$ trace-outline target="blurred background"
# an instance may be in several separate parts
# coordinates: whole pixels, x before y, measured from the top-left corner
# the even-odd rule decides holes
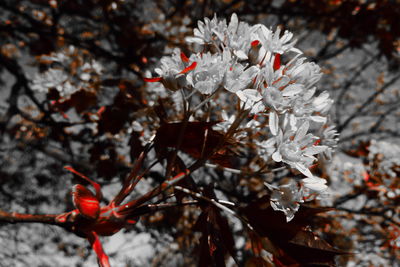
[[[400,199],[399,179],[400,169],[400,1],[392,0],[371,1],[367,0],[266,0],[262,1],[218,0],[189,1],[181,0],[162,1],[104,0],[1,0],[0,8],[0,210],[28,213],[60,213],[72,208],[70,189],[74,183],[72,175],[63,171],[63,166],[71,165],[103,185],[107,200],[117,190],[141,149],[142,126],[148,123],[149,110],[160,92],[143,82],[143,77],[156,67],[161,57],[170,53],[175,46],[188,51],[184,38],[191,35],[199,20],[208,17],[230,18],[232,13],[250,24],[262,23],[273,29],[279,27],[293,32],[298,46],[310,60],[320,65],[324,75],[318,85],[319,91],[327,90],[335,101],[331,116],[340,134],[336,155],[324,168],[332,192],[320,204],[339,208],[314,224],[317,232],[335,246],[356,254],[338,259],[338,266],[399,266],[400,226],[398,218]],[[196,266],[195,245],[190,243],[191,229],[186,224],[194,214],[177,212],[173,219],[162,212],[146,217],[133,227],[105,240],[105,248],[114,266]],[[2,223],[0,227],[0,266],[97,266],[95,257],[84,240],[55,227],[37,224],[13,225]],[[236,244],[244,266],[248,252],[240,229],[236,229]],[[157,182],[157,174],[148,179],[137,191],[146,190]],[[53,89],[63,85],[63,91]]]

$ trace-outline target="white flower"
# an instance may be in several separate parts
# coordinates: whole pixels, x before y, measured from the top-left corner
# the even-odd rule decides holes
[[[265,105],[270,107],[277,111],[281,112],[282,113],[289,109],[291,105],[290,104],[291,102],[289,98],[284,98],[281,91],[272,85],[271,87],[267,87],[263,95],[263,100]]]
[[[194,43],[202,45],[207,44],[213,44],[214,48],[223,46],[230,49],[235,56],[240,60],[247,60],[247,52],[250,47],[252,29],[246,22],[239,22],[237,15],[234,13],[231,17],[229,25],[228,26],[225,20],[218,20],[216,16],[211,20],[205,17],[204,22],[200,21],[198,23],[198,28],[194,28],[194,37],[187,37],[186,41],[190,43]]]
[[[290,76],[292,80],[296,81],[296,83],[301,83],[307,88],[311,88],[321,79],[322,75],[321,71],[319,66],[313,62],[304,62],[306,58],[300,58],[296,57],[288,63],[285,69],[286,75]]]
[[[246,89],[241,91],[237,91],[236,94],[239,98],[241,102],[245,105],[244,107],[246,110],[249,109],[251,114],[259,113],[265,109],[265,107],[262,102],[261,103],[262,98],[261,94],[256,90],[252,89]]]
[[[221,55],[208,53],[202,55],[198,55],[197,60],[197,67],[187,75],[187,80],[190,85],[201,93],[204,94],[210,94],[216,91],[221,85],[223,81],[226,71],[229,66],[230,60],[230,53],[227,51]]]
[[[237,56],[239,60],[244,60],[248,59],[247,52],[250,48],[252,29],[247,23],[243,22],[238,22],[237,14],[233,13],[231,17],[230,23],[229,23],[226,35],[224,45],[232,49],[233,49],[233,53]]]
[[[329,94],[326,90],[319,95],[319,96],[314,98],[312,104],[315,111],[323,114],[327,112],[331,107],[333,103],[333,100],[329,98]]]
[[[261,24],[253,26],[258,28],[256,31],[258,37],[264,48],[271,53],[275,53],[282,54],[290,51],[301,54],[302,52],[298,49],[294,47],[297,40],[292,41],[293,34],[286,30],[281,38],[280,35],[281,29],[279,28],[274,32]]]
[[[257,146],[258,153],[261,158],[265,160],[263,161],[268,161],[271,157],[274,152],[275,152],[276,148],[277,139],[275,138],[269,138],[269,139],[261,141],[262,142],[258,141],[255,142]]]
[[[172,56],[163,57],[161,60],[161,64],[160,68],[156,68],[155,71],[160,77],[156,78],[145,78],[146,81],[155,82],[159,81],[167,88],[173,91],[175,91],[186,86],[186,73],[196,67],[195,61],[190,64],[189,59],[181,53],[180,49],[175,49]]]
[[[212,20],[208,18],[204,18],[204,22],[200,21],[198,21],[198,28],[195,28],[193,32],[194,32],[194,37],[187,37],[186,40],[187,42],[192,43],[204,44],[211,43],[217,39],[223,40],[223,37],[225,32],[227,28],[225,20],[219,22],[215,14]]]
[[[323,152],[323,157],[324,155],[326,159],[331,160],[332,158],[332,153],[335,148],[336,148],[338,141],[338,135],[339,135],[335,129],[335,125],[327,126],[325,125],[321,128],[322,132],[319,136],[320,145],[324,145],[328,148]]]
[[[252,66],[246,69],[244,68],[246,67],[241,64],[237,63],[233,65],[232,65],[226,73],[225,80],[224,78],[225,85],[225,89],[231,92],[235,93],[239,90],[242,90],[249,87],[249,85],[253,83],[253,81],[254,77],[258,74],[259,70],[260,69],[256,66]]]
[[[316,159],[314,155],[321,153],[328,148],[325,146],[316,146],[314,145],[316,137],[310,133],[307,134],[309,127],[309,122],[305,121],[297,130],[294,136],[292,131],[286,131],[284,136],[281,129],[277,139],[277,147],[276,151],[272,155],[272,159],[277,162],[284,162],[288,164],[293,168],[295,168],[308,177],[312,177],[312,174],[308,168]]]
[[[300,206],[298,202],[302,202],[302,195],[301,188],[299,188],[297,184],[294,180],[290,180],[290,182],[286,184],[275,187],[266,184],[272,191],[270,202],[271,205],[274,210],[285,212],[287,222],[291,221],[294,217],[294,215],[298,210]]]

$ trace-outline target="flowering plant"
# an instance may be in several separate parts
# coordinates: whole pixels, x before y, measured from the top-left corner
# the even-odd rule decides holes
[[[188,57],[177,48],[172,55],[161,59],[162,67],[155,70],[159,77],[144,79],[149,82],[161,82],[165,89],[175,96],[179,90],[181,99],[176,96],[172,98],[180,108],[175,110],[174,119],[195,122],[215,122],[213,128],[219,131],[225,139],[233,139],[237,146],[245,147],[242,152],[248,155],[256,155],[246,164],[252,173],[267,172],[276,165],[281,163],[292,172],[298,172],[306,177],[299,181],[291,181],[278,187],[268,184],[272,181],[265,181],[269,188],[274,190],[271,204],[274,209],[284,212],[288,221],[292,220],[300,202],[312,199],[327,189],[326,180],[313,175],[309,168],[325,155],[330,155],[337,142],[337,135],[329,119],[328,113],[333,101],[326,91],[317,94],[316,85],[322,74],[320,68],[314,62],[307,62],[301,51],[296,47],[292,32],[286,31],[282,34],[279,28],[275,31],[261,24],[251,26],[244,22],[240,22],[234,13],[229,23],[214,16],[212,20],[205,18],[204,22],[199,21],[193,37],[185,38],[193,53]],[[241,169],[239,162],[228,167]],[[288,195],[286,188],[290,188],[292,194]]]

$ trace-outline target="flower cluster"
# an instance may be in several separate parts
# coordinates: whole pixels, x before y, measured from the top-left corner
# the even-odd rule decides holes
[[[198,28],[194,29],[194,36],[185,38],[193,53],[188,57],[179,50],[175,50],[172,56],[164,57],[161,61],[161,67],[155,70],[159,77],[144,79],[150,82],[160,82],[169,91],[181,90],[183,96],[188,96],[183,100],[192,103],[197,97],[198,101],[206,101],[212,109],[221,111],[213,116],[222,121],[216,128],[227,131],[234,123],[235,119],[245,113],[249,115],[237,128],[238,135],[243,136],[243,130],[252,127],[257,134],[253,135],[252,144],[265,164],[282,163],[306,176],[299,184],[300,190],[289,194],[297,198],[291,198],[292,205],[277,204],[277,197],[273,198],[274,208],[285,212],[289,221],[297,208],[297,204],[304,196],[304,192],[321,193],[327,189],[326,181],[311,174],[310,167],[317,161],[319,154],[329,157],[337,141],[337,133],[329,123],[328,112],[333,102],[326,91],[318,93],[316,86],[322,75],[320,67],[312,62],[307,62],[301,51],[295,47],[296,41],[290,31],[281,32],[279,28],[274,31],[261,24],[251,26],[244,22],[240,22],[234,13],[228,23],[224,20],[218,20],[216,16],[211,20],[207,18],[198,22]],[[296,189],[293,184],[276,187],[286,195]],[[237,105],[231,103],[236,100]]]
[[[99,62],[92,59],[87,61],[83,57],[86,55],[73,46],[71,46],[66,49],[57,53],[52,53],[52,54],[40,57],[40,62],[43,64],[52,65],[52,67],[41,73],[35,75],[32,81],[32,89],[36,91],[46,93],[51,89],[55,89],[61,97],[67,98],[74,93],[82,89],[87,89],[91,86],[91,82],[98,80],[103,71],[103,67]]]

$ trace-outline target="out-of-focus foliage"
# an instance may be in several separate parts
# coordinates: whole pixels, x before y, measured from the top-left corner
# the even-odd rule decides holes
[[[320,161],[312,171],[328,181],[329,191],[309,206],[301,206],[294,220],[287,224],[284,214],[272,209],[264,182],[297,177],[292,173],[284,170],[248,175],[245,166],[240,174],[219,167],[236,167],[234,159],[244,157],[240,149],[222,151],[209,161],[209,166],[189,176],[178,185],[211,199],[217,198],[235,203],[241,208],[237,211],[246,221],[239,221],[205,200],[198,206],[177,207],[144,215],[139,222],[104,244],[112,263],[130,266],[186,266],[198,264],[205,266],[232,264],[251,266],[275,266],[294,264],[330,264],[341,250],[356,253],[336,257],[338,266],[392,266],[399,261],[400,231],[399,188],[400,76],[398,72],[400,61],[400,5],[399,1],[337,0],[297,1],[293,0],[259,1],[213,0],[194,1],[76,0],[1,0],[0,5],[0,158],[0,210],[33,214],[42,213],[56,214],[73,209],[70,189],[75,180],[63,170],[63,166],[71,165],[103,186],[106,202],[113,198],[150,137],[158,132],[158,148],[152,151],[151,157],[176,158],[175,175],[186,168],[183,154],[195,159],[202,158],[197,148],[204,143],[214,147],[213,139],[204,141],[206,131],[218,139],[218,132],[209,126],[189,124],[182,144],[169,143],[170,136],[179,135],[179,128],[165,118],[179,120],[169,111],[178,109],[172,96],[155,84],[145,84],[144,80],[159,63],[161,57],[169,54],[177,47],[186,53],[190,49],[184,41],[204,17],[230,18],[235,11],[240,20],[250,24],[263,23],[274,30],[278,26],[293,32],[306,56],[320,65],[324,74],[318,85],[320,92],[327,90],[334,100],[331,115],[341,136],[332,162]],[[0,262],[6,266],[79,266],[96,263],[95,257],[82,241],[56,227],[37,225],[2,224],[0,228]],[[167,175],[164,171],[170,162],[164,160],[148,173],[133,193],[133,199],[159,185]],[[176,200],[188,200],[189,194],[174,190]],[[251,224],[259,235],[254,234],[246,228],[246,223]],[[182,148],[174,157],[172,150]],[[143,167],[151,166],[150,160]]]

